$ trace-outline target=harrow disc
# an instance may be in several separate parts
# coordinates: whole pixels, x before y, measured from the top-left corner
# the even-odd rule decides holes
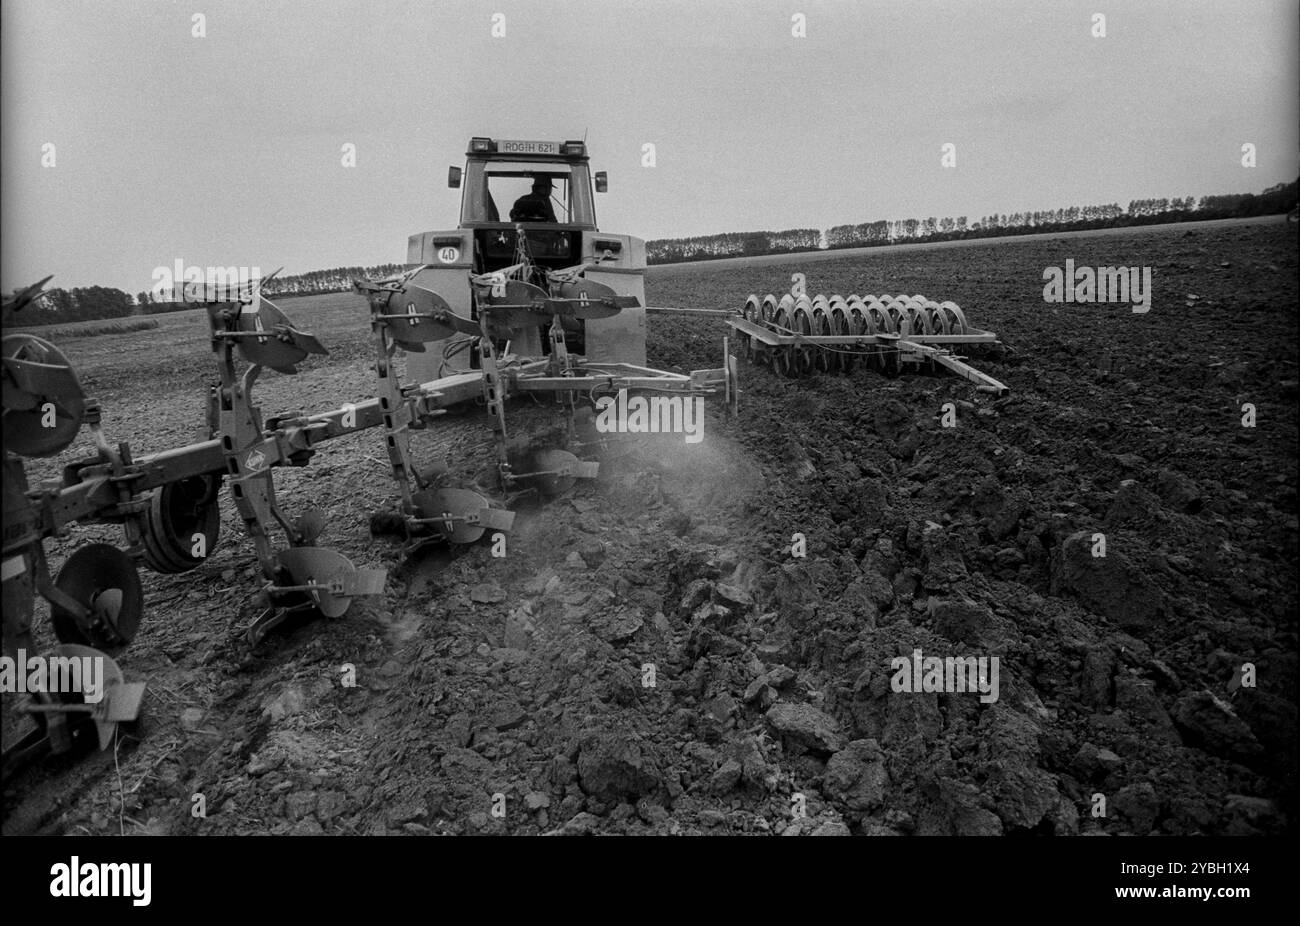
[[[969,327],[963,312],[956,303],[949,301],[945,301],[939,305],[948,314],[951,319],[951,334],[963,335],[969,333]]]
[[[768,351],[773,370],[778,376],[787,377],[794,375],[795,366],[794,359],[794,346],[772,346]],[[778,306],[772,319],[772,326],[782,334],[789,334],[793,323],[790,314],[791,307],[787,307],[786,300],[791,298],[786,295]]]
[[[55,587],[90,612],[88,616],[81,617],[56,602],[51,602],[51,618],[56,637],[63,643],[91,645],[111,653],[122,650],[135,637],[143,611],[143,591],[136,567],[126,553],[108,544],[94,543],[79,548],[68,558],[55,580]]]
[[[741,315],[745,320],[755,324],[761,324],[762,304],[758,296],[751,294],[747,299]],[[754,362],[757,352],[756,346],[753,338],[743,335],[742,352],[746,360],[750,362]]]
[[[894,329],[892,320],[876,297],[868,297],[868,301],[862,304],[862,333],[870,336],[893,333]],[[884,368],[887,349],[878,344],[866,348],[866,363],[869,368],[878,371]]]
[[[759,323],[761,301],[757,295],[751,294],[747,299],[740,316],[745,320],[755,324]],[[751,337],[745,335],[741,344],[743,356],[748,360],[752,362],[755,352]]]
[[[815,346],[812,350],[813,367],[820,372],[829,372],[833,369],[838,369],[837,355],[821,346]],[[830,317],[825,311],[814,311],[812,318],[812,334],[819,336],[827,336],[832,334]]]
[[[913,334],[929,335],[936,333],[932,326],[931,318],[928,306],[922,301],[914,300],[909,308]]]
[[[838,294],[834,294],[829,297],[830,315],[830,329],[832,334],[847,336],[849,332],[849,309],[848,302]],[[840,345],[831,355],[831,370],[838,372],[846,373],[851,370],[854,359],[851,350],[848,346]]]
[[[29,334],[4,335],[2,342],[3,379],[0,383],[0,400],[3,406],[3,425],[7,449],[22,456],[35,457],[53,456],[71,444],[80,428],[85,402],[79,382],[66,357],[50,342]]]
[[[811,301],[805,295],[797,298],[791,326],[796,333],[802,335],[809,335],[813,334],[812,323],[812,308]],[[815,363],[813,355],[817,348],[808,345],[800,347],[792,347],[793,355],[792,367],[797,376],[812,373]]]
[[[832,302],[833,307],[830,314],[829,320],[830,334],[841,337],[850,335],[848,319],[842,301],[836,305],[833,297]],[[848,373],[851,369],[853,357],[844,346],[839,346],[834,351],[829,353],[829,363],[831,371]]]
[[[855,296],[850,299],[847,315],[847,333],[852,336],[860,336],[868,334],[867,319],[861,301]],[[860,360],[864,360],[869,364],[875,348],[867,347],[864,352],[855,349],[844,355],[845,371],[850,372],[855,368]]]
[[[778,301],[774,295],[768,294],[757,301],[752,321],[764,328],[770,328],[777,309]],[[756,339],[748,338],[746,348],[746,359],[754,363],[767,363],[769,359],[769,353],[772,349]]]
[[[214,550],[219,536],[220,520],[217,492],[220,482],[219,476],[202,475],[164,485],[152,493],[143,531],[144,561],[149,568],[158,573],[173,574],[191,570],[203,562]]]
[[[878,300],[873,299],[866,305],[866,312],[870,319],[873,333],[893,334],[898,332],[898,326],[894,315],[887,310],[886,306]]]
[[[928,303],[928,310],[933,331],[940,334],[947,335],[952,334],[950,317],[940,305],[933,303]]]
[[[903,334],[906,329],[906,319],[896,302],[892,300],[881,301],[873,298],[868,313],[875,334]],[[897,373],[899,367],[898,350],[890,344],[877,345],[875,357],[875,366],[882,373],[891,376]]]
[[[905,297],[890,297],[885,303],[886,311],[893,323],[894,328],[900,336],[905,337],[913,333],[912,322],[912,316],[909,304],[905,301]]]

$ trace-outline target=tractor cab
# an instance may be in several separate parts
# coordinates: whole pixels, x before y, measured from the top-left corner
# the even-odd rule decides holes
[[[490,272],[517,263],[520,256],[517,226],[524,227],[524,246],[532,263],[542,269],[561,269],[581,262],[582,231],[596,231],[592,184],[585,143],[578,141],[561,142],[498,140],[477,137],[471,140],[464,171],[452,167],[448,185],[462,188],[460,228],[474,231],[475,273]],[[605,185],[601,176],[597,186]]]

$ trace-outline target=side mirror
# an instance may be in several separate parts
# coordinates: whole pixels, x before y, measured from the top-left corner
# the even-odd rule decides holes
[[[458,188],[461,186],[462,168],[453,166],[449,168],[448,181],[449,188]]]
[[[594,174],[596,192],[601,193],[607,192],[608,186],[607,173],[603,171],[599,171]]]

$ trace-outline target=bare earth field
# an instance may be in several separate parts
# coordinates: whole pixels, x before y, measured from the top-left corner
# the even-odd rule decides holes
[[[315,833],[1256,834],[1294,831],[1296,774],[1297,542],[1297,226],[1273,222],[1173,228],[779,260],[650,268],[646,289],[650,304],[739,309],[748,294],[787,291],[791,271],[804,270],[812,293],[918,293],[959,303],[975,325],[999,332],[1008,351],[974,363],[1011,388],[997,400],[950,376],[854,374],[791,381],[743,363],[740,417],[711,410],[702,444],[657,435],[602,463],[601,478],[547,504],[522,508],[504,560],[480,545],[403,560],[397,545],[368,535],[368,514],[396,504],[379,433],[328,444],[306,469],[277,472],[276,486],[290,515],[317,504],[331,516],[320,544],[390,572],[383,598],[358,601],[346,617],[292,626],[251,650],[241,633],[258,611],[256,560],[225,497],[221,544],[204,566],[183,576],[144,575],[148,616],[122,663],[128,677],[148,680],[144,721],[104,754],[48,762],[3,785],[5,833]],[[200,312],[158,316],[158,330],[60,341],[90,394],[102,400],[109,436],[145,454],[188,442],[201,419],[203,389],[214,369]],[[367,313],[359,296],[283,300],[281,307],[332,349],[293,378],[266,373],[258,392],[265,414],[323,409],[372,395]],[[1122,305],[1044,304],[1042,271],[1070,259],[1078,265],[1151,266],[1154,296],[1148,315]],[[1000,697],[893,691],[891,657],[998,656]],[[651,318],[650,364],[682,370],[719,365],[722,321],[668,316]],[[464,481],[484,480],[492,443],[485,416],[449,416],[417,445],[423,459],[445,461]],[[120,539],[114,526],[87,525],[48,545],[54,567],[82,542]],[[517,420],[536,433],[555,420],[550,409],[519,406]],[[85,432],[66,456],[30,467],[37,479],[88,451]],[[958,427],[939,426],[943,403],[956,403]],[[791,556],[793,534],[807,537],[807,556]],[[1242,427],[1243,403],[1256,406],[1256,427]],[[1092,556],[1093,534],[1105,533],[1107,556]],[[343,665],[356,667],[357,687],[342,686]],[[1249,662],[1258,683],[1232,684]],[[6,743],[18,722],[6,709]],[[208,816],[190,814],[199,793]]]

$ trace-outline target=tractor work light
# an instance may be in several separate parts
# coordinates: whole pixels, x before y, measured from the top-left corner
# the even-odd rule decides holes
[[[586,147],[584,142],[578,141],[567,141],[562,144],[561,155],[568,157],[586,157]]]
[[[492,139],[484,137],[472,137],[470,144],[470,153],[488,153],[496,150],[496,146]]]

